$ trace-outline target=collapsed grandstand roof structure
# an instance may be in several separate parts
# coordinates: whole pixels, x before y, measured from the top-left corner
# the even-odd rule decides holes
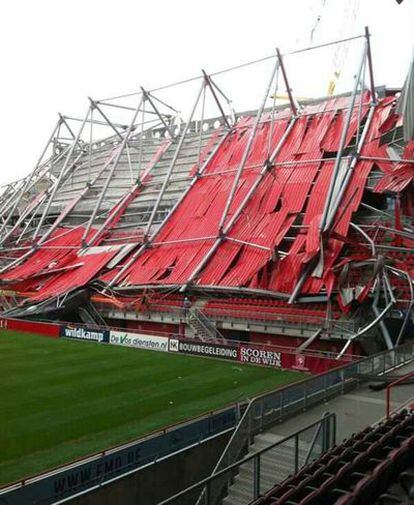
[[[363,337],[375,335],[389,349],[401,340],[410,322],[414,299],[412,281],[414,232],[412,111],[413,75],[408,75],[403,91],[375,86],[368,29],[363,35],[281,54],[279,50],[269,57],[228,69],[149,91],[141,87],[138,92],[102,100],[91,99],[84,119],[61,115],[34,170],[27,177],[5,186],[0,203],[0,250],[3,310],[12,317],[57,317],[66,311],[81,310],[86,295],[91,319],[96,322],[125,319],[156,320],[155,313],[175,311],[185,295],[192,296],[206,334],[217,338],[216,327],[231,329],[239,321],[237,329],[304,337],[303,349],[318,338],[341,339],[339,348],[341,356]],[[294,56],[306,57],[333,44],[359,43],[362,47],[351,92],[315,99],[296,99],[290,72]],[[270,66],[258,109],[245,112],[234,111],[230,91],[219,84],[220,76],[246,68],[254,68],[264,62]],[[196,97],[184,121],[176,105],[170,105],[163,93],[167,90],[174,96],[189,83],[197,85]],[[398,330],[393,337],[384,321],[397,321]],[[137,315],[145,299],[146,312]],[[287,93],[281,104],[280,92]],[[222,322],[232,318],[230,327]]]

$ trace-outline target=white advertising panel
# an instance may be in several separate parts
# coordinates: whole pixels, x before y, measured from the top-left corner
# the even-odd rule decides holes
[[[110,338],[109,340],[111,344],[120,345],[131,347],[147,349],[168,352],[168,337],[155,336],[143,334],[139,334],[127,332],[110,330]]]

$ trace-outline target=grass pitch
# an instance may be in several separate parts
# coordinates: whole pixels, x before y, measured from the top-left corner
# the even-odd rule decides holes
[[[256,394],[304,378],[303,374],[209,359],[68,340],[54,340],[42,336],[2,331],[0,338],[0,484],[10,482],[114,445],[126,442],[160,428],[226,405]]]

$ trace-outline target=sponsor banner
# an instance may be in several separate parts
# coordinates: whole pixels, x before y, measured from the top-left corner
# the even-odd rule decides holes
[[[282,368],[282,354],[281,352],[257,346],[241,344],[239,348],[239,361],[243,363],[249,363],[279,368]]]
[[[179,352],[179,340],[175,338],[169,338],[169,352]]]
[[[60,336],[62,337],[93,341],[98,342],[109,342],[109,330],[102,329],[90,328],[71,326],[61,326],[60,331]]]
[[[293,366],[292,367],[293,369],[302,370],[307,370],[306,363],[306,356],[302,354],[297,353],[296,355],[295,353],[295,362]]]
[[[118,331],[110,330],[109,341],[111,344],[139,348],[161,351],[165,352],[169,350],[169,337],[156,336]]]
[[[185,354],[205,356],[213,357],[232,360],[238,360],[238,349],[236,346],[220,344],[199,342],[195,341],[190,341],[178,340],[178,351]]]
[[[124,446],[67,466],[41,476],[26,480],[23,486],[15,485],[0,490],[0,503],[6,503],[10,505],[25,505],[34,503],[47,505],[68,498],[93,486],[101,485],[107,481],[134,469],[153,462],[160,457],[182,450],[191,445],[217,435],[234,427],[238,418],[237,408],[233,406],[221,412],[206,416],[157,434],[144,440],[129,443]]]
[[[306,356],[300,353],[283,353],[282,358],[282,367],[286,369],[291,369],[300,371],[304,372],[308,372],[312,363],[311,361],[312,357],[310,356]]]

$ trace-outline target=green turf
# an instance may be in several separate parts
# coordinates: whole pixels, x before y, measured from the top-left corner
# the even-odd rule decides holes
[[[122,443],[162,427],[228,404],[263,391],[303,378],[303,374],[209,359],[68,340],[55,340],[36,335],[0,332],[0,483],[5,483],[33,474],[118,443]]]

